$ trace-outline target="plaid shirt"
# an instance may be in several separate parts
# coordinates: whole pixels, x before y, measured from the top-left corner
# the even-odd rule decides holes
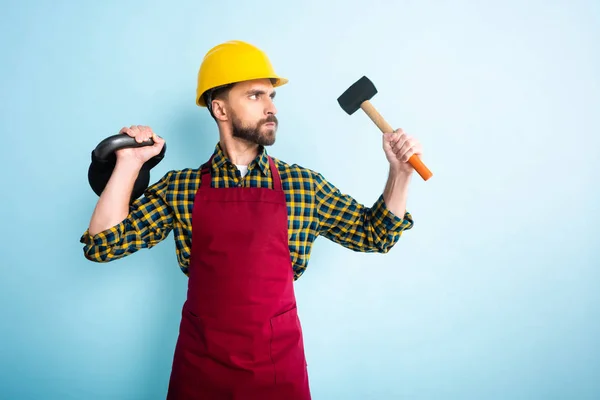
[[[289,246],[295,281],[303,274],[307,266],[313,242],[320,235],[353,251],[387,253],[399,239],[403,231],[413,227],[413,219],[407,211],[402,219],[387,210],[382,193],[371,208],[366,207],[347,195],[343,194],[320,174],[295,164],[290,165],[272,157],[280,175],[287,202]],[[130,213],[122,222],[93,236],[86,230],[79,240],[84,246],[84,255],[89,260],[97,262],[107,262],[124,257],[144,248],[151,248],[167,237],[173,230],[178,263],[183,273],[188,275],[191,246],[191,217],[195,194],[201,183],[201,168],[168,171],[157,183],[148,187],[143,196],[135,200],[130,206]],[[212,186],[217,188],[240,187],[252,187],[273,188],[266,149],[262,146],[259,154],[248,167],[248,173],[243,179],[236,166],[226,159],[219,142],[215,149],[212,164]]]

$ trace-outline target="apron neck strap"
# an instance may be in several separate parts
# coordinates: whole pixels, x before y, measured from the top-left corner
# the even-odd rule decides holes
[[[202,187],[207,188],[211,187],[212,176],[211,175],[211,164],[214,156],[213,154],[206,163],[202,165],[201,172],[202,175],[201,184]],[[273,190],[282,191],[282,186],[280,176],[274,162],[270,156],[267,156],[273,181]]]
[[[201,172],[202,177],[201,180],[201,187],[206,188],[212,187],[211,186],[211,165],[214,155],[214,153],[206,163],[202,165]]]
[[[277,191],[282,191],[282,186],[280,176],[274,162],[270,156],[268,156],[269,164],[272,177],[273,181],[273,189]]]

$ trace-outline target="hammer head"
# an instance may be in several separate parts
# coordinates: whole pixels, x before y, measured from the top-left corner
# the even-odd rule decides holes
[[[377,90],[373,83],[365,76],[363,76],[345,91],[338,99],[338,103],[345,112],[351,115],[360,108],[361,105],[364,101],[369,100],[377,93]]]

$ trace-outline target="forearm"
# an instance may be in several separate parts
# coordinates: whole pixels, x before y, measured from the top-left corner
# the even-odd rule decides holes
[[[408,192],[408,190],[411,178],[411,173],[401,172],[397,171],[392,168],[390,168],[387,182],[384,191],[383,196],[386,206],[392,213],[400,218],[403,218],[406,211]]]
[[[340,190],[323,178],[321,174],[315,174],[316,186],[317,212],[319,219],[319,234],[352,250],[363,252],[375,252],[386,253],[399,239],[403,231],[411,228],[413,223],[411,215],[405,212],[408,178],[395,174],[390,174],[384,193],[379,196],[371,208],[358,202],[349,195],[342,194]],[[387,203],[394,206],[394,213],[389,209]]]
[[[129,210],[129,205],[134,184],[141,167],[140,163],[134,162],[122,162],[118,161],[108,182],[97,203],[91,218],[89,228],[89,232],[92,236],[116,225],[127,217]]]

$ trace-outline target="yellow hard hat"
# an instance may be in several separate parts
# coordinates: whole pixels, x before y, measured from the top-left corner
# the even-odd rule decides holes
[[[286,84],[289,80],[276,74],[267,55],[261,50],[255,46],[245,42],[237,40],[233,40],[217,45],[207,52],[203,60],[198,73],[198,79],[196,99],[196,104],[202,107],[206,107],[203,95],[206,91],[220,86],[247,80],[260,79],[272,79],[274,87],[280,86]]]

